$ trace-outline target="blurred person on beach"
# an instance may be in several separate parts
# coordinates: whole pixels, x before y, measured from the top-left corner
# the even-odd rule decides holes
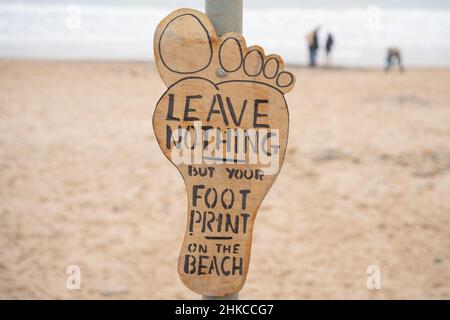
[[[391,48],[393,47],[387,49],[386,61],[385,70],[386,72],[397,65],[400,71],[404,71],[404,67],[402,61],[401,53],[399,49],[397,48]]]
[[[328,33],[325,45],[326,61],[325,65],[328,67],[331,66],[331,54],[333,49],[334,43],[334,38],[332,34],[333,33]]]
[[[320,25],[312,31],[307,34],[306,39],[309,51],[309,65],[310,67],[314,67],[316,66],[317,52],[319,48],[318,33],[320,29]]]

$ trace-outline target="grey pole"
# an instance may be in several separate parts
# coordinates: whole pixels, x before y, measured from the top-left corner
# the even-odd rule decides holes
[[[219,36],[227,32],[237,32],[242,34],[243,18],[243,0],[205,0],[205,10],[206,14],[213,24],[218,35]]]
[[[206,14],[212,23],[219,37],[226,32],[237,32],[242,34],[243,24],[243,0],[205,0],[205,10]],[[203,296],[203,300],[239,300],[239,292],[233,295],[220,297],[210,296]]]

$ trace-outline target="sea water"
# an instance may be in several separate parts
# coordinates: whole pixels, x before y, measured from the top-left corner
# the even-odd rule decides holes
[[[386,8],[373,5],[362,8],[344,7],[331,7],[327,9],[301,8],[291,5],[287,7],[267,8],[263,6],[245,6],[244,17],[244,32],[248,45],[258,44],[265,48],[266,54],[278,53],[290,64],[306,64],[308,55],[304,35],[320,24],[319,40],[323,49],[326,36],[330,31],[335,37],[335,47],[333,59],[335,65],[379,67],[383,65],[387,48],[393,46],[401,49],[406,66],[450,66],[450,9],[442,8],[426,9]],[[0,58],[39,58],[54,59],[153,60],[153,35],[158,22],[174,9],[173,5],[164,6],[161,1],[148,1],[133,5],[122,5],[117,1],[80,2],[60,4],[54,1],[37,4],[31,1],[19,2],[7,2],[0,2]],[[203,11],[203,1],[196,1],[194,7]],[[319,63],[324,62],[324,52],[320,49]]]

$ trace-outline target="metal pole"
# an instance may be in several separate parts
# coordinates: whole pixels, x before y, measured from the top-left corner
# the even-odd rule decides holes
[[[206,14],[214,26],[216,31],[219,36],[227,32],[237,32],[242,34],[243,18],[243,0],[205,0],[205,10]]]
[[[219,37],[226,32],[237,32],[242,34],[243,24],[243,0],[205,0],[205,10],[206,14],[212,23]],[[203,296],[203,300],[239,300],[239,292],[233,295],[220,297],[210,296]]]

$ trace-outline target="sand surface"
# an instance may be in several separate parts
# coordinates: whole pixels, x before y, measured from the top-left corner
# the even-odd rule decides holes
[[[263,203],[256,221],[251,264],[247,281],[240,295],[244,299],[381,298],[450,298],[450,70],[409,70],[403,74],[395,72],[388,74],[374,70],[316,70],[296,69],[297,85],[287,97],[291,119],[288,153],[281,174]],[[150,120],[155,104],[165,88],[152,64],[124,63],[0,61],[0,298],[127,299],[172,299],[199,298],[180,282],[177,272],[177,258],[184,233],[186,200],[183,181],[175,168],[167,161],[156,142]],[[381,290],[368,290],[366,267],[376,264],[381,268],[382,286]],[[81,267],[81,290],[68,290],[66,269],[70,264]]]

